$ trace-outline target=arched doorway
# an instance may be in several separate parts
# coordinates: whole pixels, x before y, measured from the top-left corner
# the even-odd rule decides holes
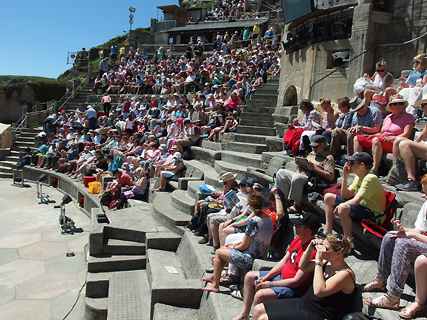
[[[283,106],[293,106],[297,105],[297,91],[295,86],[294,85],[290,85],[286,90],[285,94],[284,95]]]

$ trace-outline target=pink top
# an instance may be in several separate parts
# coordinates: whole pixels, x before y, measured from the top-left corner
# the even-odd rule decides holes
[[[111,97],[107,95],[108,96],[103,96],[101,100],[101,102],[102,104],[107,102],[111,102]]]
[[[239,98],[235,99],[232,99],[231,96],[228,102],[229,102],[229,103],[226,108],[226,110],[237,110],[238,102],[239,102]]]
[[[393,114],[388,115],[384,120],[381,132],[381,137],[386,138],[391,137],[395,137],[403,133],[404,131],[405,126],[409,124],[415,124],[414,117],[410,114],[404,111],[402,111],[398,116],[397,118],[393,119],[392,118]]]

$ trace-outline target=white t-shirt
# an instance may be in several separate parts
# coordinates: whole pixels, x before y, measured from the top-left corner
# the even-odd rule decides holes
[[[175,123],[171,123],[173,124],[168,125],[167,129],[168,135],[172,130],[172,132],[169,137],[169,138],[173,138],[177,136],[179,131],[179,130]]]
[[[425,201],[423,205],[418,214],[415,224],[415,228],[419,230],[424,233],[426,233],[427,231],[427,201]]]

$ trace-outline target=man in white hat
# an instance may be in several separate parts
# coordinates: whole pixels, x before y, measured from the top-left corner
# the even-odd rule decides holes
[[[237,184],[235,180],[236,174],[229,172],[225,172],[220,178],[219,183],[223,183],[224,187],[221,194],[217,193],[213,193],[208,197],[204,200],[198,201],[196,209],[196,213],[198,217],[199,232],[196,232],[196,235],[206,235],[207,231],[206,219],[209,214],[220,211],[221,210],[220,206],[223,206],[223,199],[219,196],[224,195],[234,188],[237,192]],[[210,237],[206,236],[198,243],[206,243]],[[216,205],[218,206],[215,208],[210,208],[209,204],[210,205]]]

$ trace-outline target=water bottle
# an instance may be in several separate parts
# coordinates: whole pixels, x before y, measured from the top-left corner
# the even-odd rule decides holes
[[[259,280],[258,276],[255,276],[254,279],[257,286],[259,283],[261,283],[261,280]]]

